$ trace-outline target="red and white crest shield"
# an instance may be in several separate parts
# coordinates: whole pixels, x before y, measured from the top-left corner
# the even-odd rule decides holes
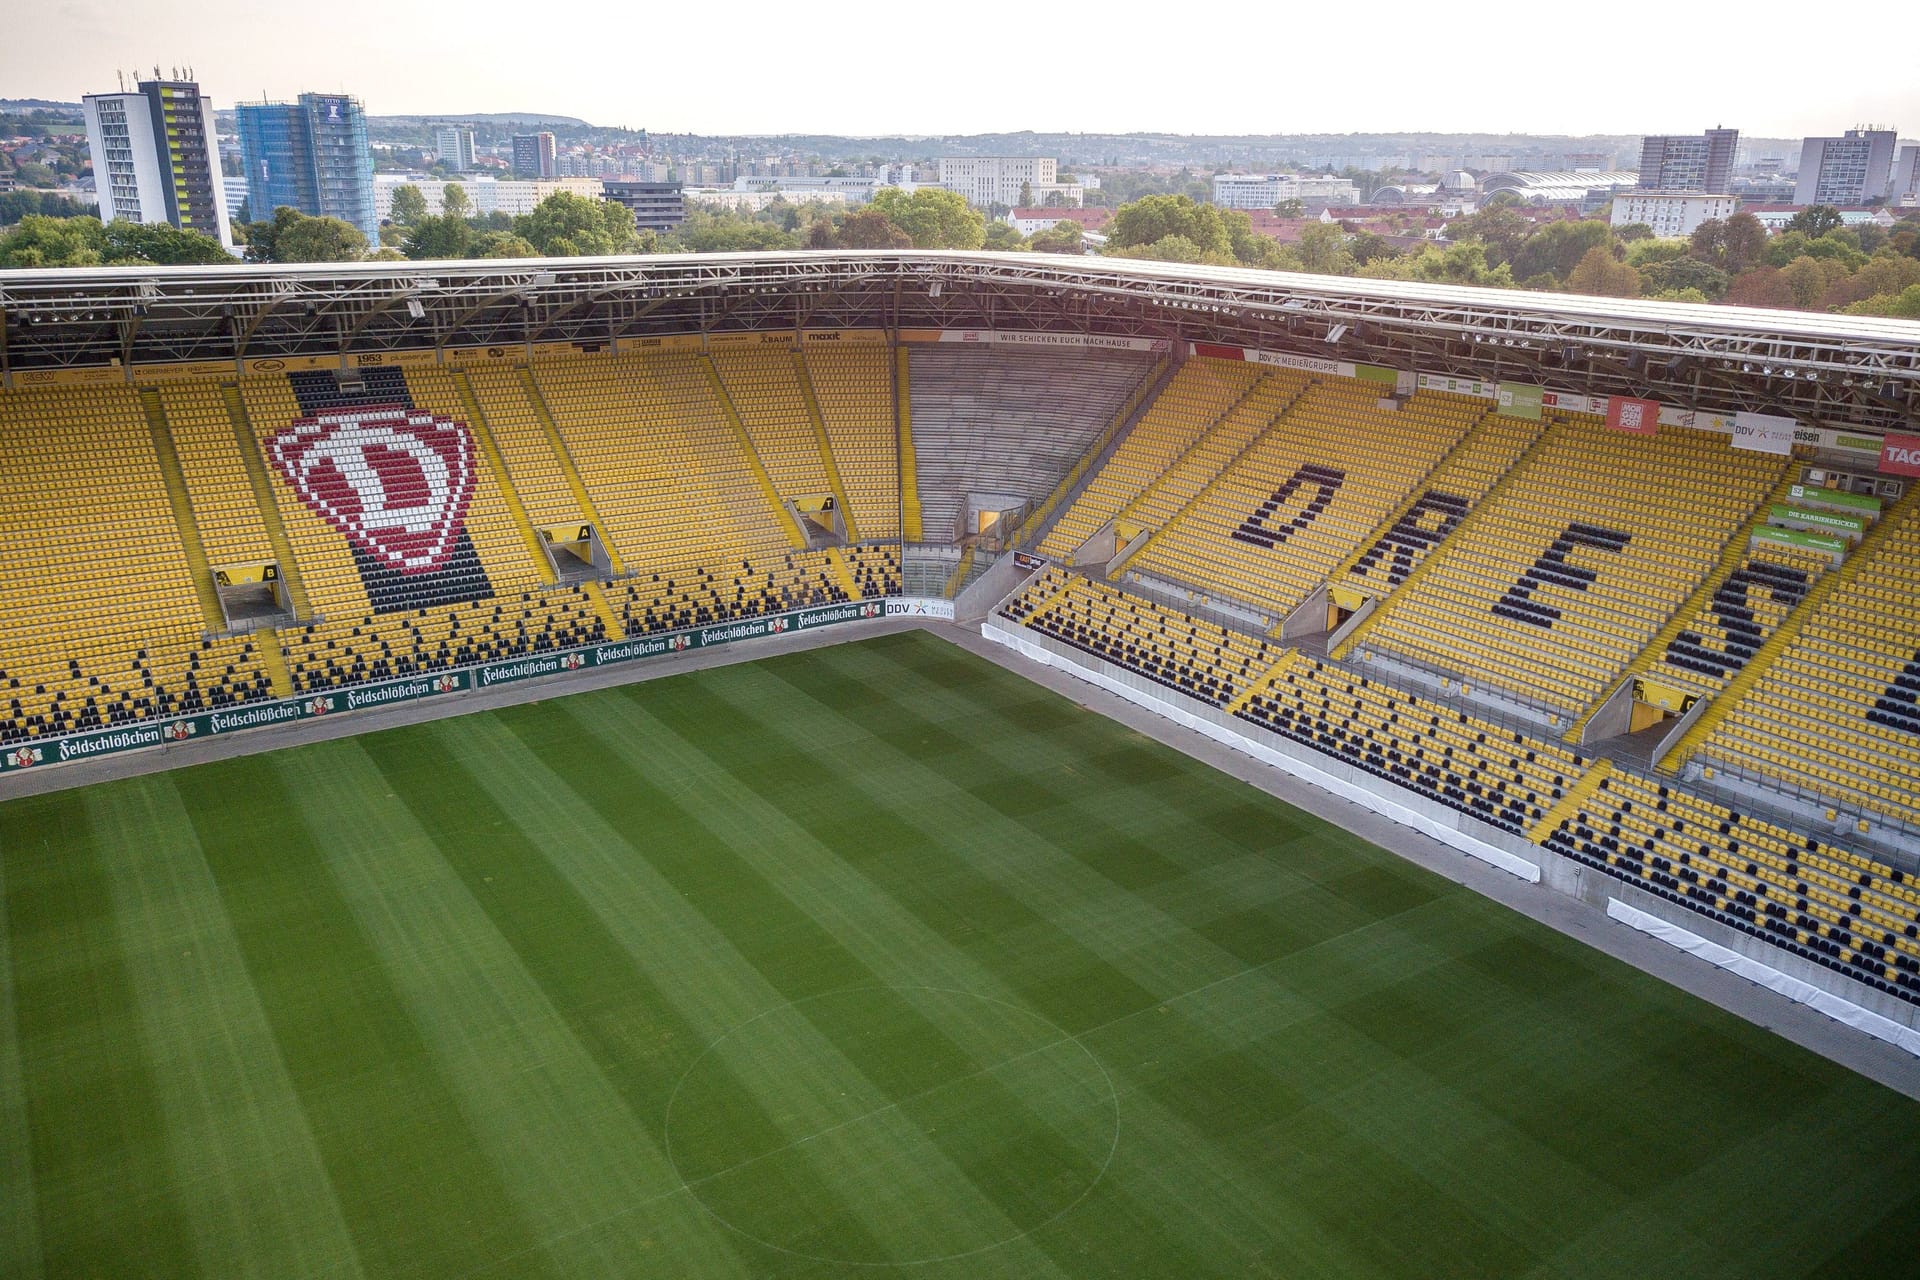
[[[350,407],[299,418],[267,443],[268,457],[305,502],[383,568],[409,575],[435,571],[447,563],[460,536],[475,483],[474,449],[466,426],[458,421],[399,404]]]

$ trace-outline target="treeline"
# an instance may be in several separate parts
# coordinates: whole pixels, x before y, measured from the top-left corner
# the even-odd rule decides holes
[[[1848,227],[1831,207],[1806,208],[1777,236],[1748,213],[1705,224],[1690,239],[1659,240],[1644,226],[1613,228],[1597,218],[1535,224],[1499,201],[1446,227],[1447,243],[1399,240],[1334,223],[1309,223],[1291,245],[1256,232],[1248,215],[1175,194],[1156,194],[1118,207],[1104,229],[1106,254],[1155,260],[1375,278],[1920,318],[1920,212],[1887,229],[1871,223]],[[235,225],[248,261],[265,263],[892,248],[1083,252],[1082,228],[1070,220],[1030,238],[968,206],[959,195],[938,188],[884,189],[866,206],[776,201],[753,213],[696,205],[672,233],[637,230],[632,212],[617,204],[560,191],[523,216],[474,215],[464,187],[447,185],[436,215],[416,187],[400,188],[377,247],[350,223],[279,208],[272,218]],[[0,235],[0,268],[231,262],[214,239],[191,232],[40,212]],[[1420,220],[1408,214],[1402,224],[1411,232]]]
[[[1771,237],[1759,220],[1744,212],[1705,224],[1689,239],[1659,240],[1643,225],[1613,228],[1596,218],[1535,225],[1510,206],[1497,202],[1446,225],[1447,243],[1425,242],[1404,247],[1375,232],[1328,223],[1308,224],[1296,243],[1283,245],[1254,232],[1248,215],[1175,196],[1154,196],[1120,208],[1106,228],[1109,255],[1206,264],[1247,266],[1335,275],[1781,308],[1920,317],[1920,211],[1909,215],[1890,230],[1871,223],[1847,227],[1836,210],[1821,205],[1800,211],[1784,231]]]

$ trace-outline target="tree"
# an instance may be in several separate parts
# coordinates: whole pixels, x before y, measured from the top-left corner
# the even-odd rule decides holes
[[[1787,223],[1786,230],[1803,232],[1810,238],[1818,238],[1843,226],[1843,219],[1837,208],[1830,205],[1813,205],[1799,211]]]
[[[83,217],[64,219],[28,214],[15,229],[0,238],[0,268],[55,268],[99,265],[103,260],[105,229],[96,217]]]
[[[427,259],[465,258],[470,255],[472,229],[463,218],[444,214],[422,218],[408,233],[401,248],[406,257],[418,260]]]
[[[1504,262],[1489,268],[1487,246],[1477,241],[1462,241],[1444,247],[1429,243],[1396,258],[1377,259],[1363,266],[1358,274],[1368,278],[1411,280],[1508,288],[1514,286],[1510,265]]]
[[[1766,248],[1768,233],[1763,223],[1751,213],[1739,212],[1726,219],[1722,237],[1723,260],[1719,265],[1731,275],[1738,275],[1759,262]]]
[[[117,219],[105,227],[103,257],[107,264],[134,263],[150,263],[159,265],[230,264],[234,259],[218,240],[202,233],[179,229],[165,223],[139,224]]]
[[[1151,195],[1118,208],[1106,228],[1108,253],[1113,253],[1148,247],[1173,238],[1185,243],[1175,248],[1183,253],[1191,245],[1202,257],[1178,260],[1199,261],[1209,257],[1226,263],[1237,262],[1231,233],[1223,211],[1210,204],[1201,204],[1183,195]]]
[[[1314,223],[1303,229],[1299,240],[1294,247],[1300,261],[1301,269],[1307,272],[1326,275],[1352,275],[1357,265],[1353,256],[1347,249],[1345,233],[1337,226],[1330,224]]]
[[[1689,241],[1676,239],[1644,239],[1627,244],[1623,260],[1644,273],[1651,265],[1690,256],[1693,250]],[[1709,259],[1695,259],[1709,265],[1713,265]]]
[[[1375,261],[1394,259],[1399,256],[1399,250],[1383,236],[1370,231],[1358,231],[1349,236],[1347,247],[1353,257],[1357,267],[1363,267]]]
[[[1605,296],[1626,297],[1638,296],[1641,290],[1641,277],[1634,268],[1615,259],[1610,249],[1603,245],[1596,245],[1586,251],[1567,276],[1567,289],[1571,292]]]
[[[1724,296],[1731,282],[1728,274],[1710,263],[1683,254],[1664,260],[1641,264],[1630,264],[1640,271],[1642,289],[1650,296],[1669,298],[1681,292],[1697,293],[1702,301],[1716,300]]]
[[[339,219],[310,217],[290,207],[282,206],[275,209],[271,220],[252,222],[246,226],[247,261],[273,263],[361,260],[369,246],[365,235],[352,225]]]
[[[393,194],[390,211],[390,221],[401,227],[413,227],[428,215],[428,209],[424,194],[417,185],[409,183],[396,187]]]
[[[89,207],[73,199],[50,192],[30,190],[19,190],[10,192],[0,192],[0,227],[13,226],[29,214],[60,218],[87,216]]]
[[[1551,223],[1535,232],[1524,241],[1510,260],[1515,277],[1523,279],[1540,273],[1550,273],[1560,279],[1570,281],[1571,273],[1590,251],[1600,247],[1612,258],[1613,240],[1611,230],[1605,223],[1591,220],[1577,220]]]
[[[900,188],[888,187],[876,193],[871,204],[910,236],[914,247],[924,249],[980,249],[985,240],[985,218],[980,212],[969,207],[958,193],[934,187],[919,187],[910,196]]]
[[[1033,192],[1031,182],[1023,180],[1019,192],[1018,207],[1033,208]]]
[[[635,224],[633,210],[613,201],[597,200],[564,191],[546,197],[528,214],[514,220],[514,233],[537,248],[538,253],[550,256],[606,256],[631,250]]]
[[[1879,294],[1849,306],[1845,309],[1848,314],[1884,316],[1901,318],[1920,319],[1920,283],[1909,287],[1896,294]]]
[[[1653,229],[1648,224],[1640,223],[1629,223],[1614,229],[1615,238],[1624,244],[1629,244],[1639,241],[1644,241],[1652,239],[1654,235]]]
[[[1802,309],[1811,309],[1831,289],[1851,273],[1843,263],[1833,259],[1803,256],[1793,260],[1780,270],[1792,300],[1792,306]]]
[[[1473,240],[1486,246],[1486,261],[1494,266],[1511,261],[1514,255],[1532,232],[1531,224],[1508,206],[1513,202],[1495,203],[1491,201],[1474,214],[1452,220],[1446,230],[1449,238],[1456,241]],[[1496,199],[1509,193],[1496,193]]]
[[[369,246],[367,238],[357,227],[341,219],[329,217],[304,217],[296,214],[296,220],[280,228],[275,247],[276,261],[285,263],[358,261],[364,258]]]
[[[1085,252],[1083,227],[1077,222],[1070,219],[1058,222],[1052,227],[1039,231],[1031,238],[1030,247],[1037,252],[1079,255]]]
[[[879,209],[869,207],[846,215],[841,224],[836,238],[840,247],[856,249],[902,249],[913,247],[912,238]],[[830,224],[820,220],[813,225],[817,228],[825,226],[830,228]]]
[[[465,219],[471,215],[472,209],[471,201],[463,185],[456,182],[448,182],[443,188],[442,211],[444,215]]]
[[[1287,219],[1297,219],[1305,217],[1305,206],[1303,201],[1297,198],[1290,198],[1279,201],[1272,210],[1276,217]]]
[[[1725,300],[1732,304],[1755,307],[1790,308],[1794,306],[1793,293],[1781,271],[1769,265],[1762,265],[1751,269],[1735,278],[1730,286]]]
[[[1849,277],[1832,285],[1817,304],[1823,309],[1847,309],[1855,304],[1883,295],[1899,295],[1906,289],[1920,283],[1920,260],[1893,253],[1884,253],[1875,256]]]
[[[1207,249],[1185,236],[1171,234],[1149,244],[1130,246],[1119,256],[1170,262],[1217,265],[1234,265],[1231,256]],[[1109,243],[1109,254],[1113,250]]]
[[[799,248],[799,238],[774,224],[729,211],[700,210],[690,215],[675,232],[670,243],[687,251],[701,253],[786,249]]]
[[[488,231],[476,236],[470,244],[469,253],[471,257],[483,259],[505,259],[541,257],[540,251],[534,244],[511,232],[499,231]]]
[[[1016,228],[1004,221],[994,220],[987,223],[985,229],[984,248],[992,251],[1007,252],[1026,250],[1030,247],[1026,238]]]

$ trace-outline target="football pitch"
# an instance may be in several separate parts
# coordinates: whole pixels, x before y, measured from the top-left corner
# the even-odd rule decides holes
[[[922,632],[905,633],[0,804],[0,1276],[809,1276],[1042,1277],[1912,1274],[1920,1195],[1919,1105]]]

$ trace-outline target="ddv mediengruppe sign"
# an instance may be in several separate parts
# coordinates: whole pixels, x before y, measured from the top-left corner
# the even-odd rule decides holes
[[[7,748],[0,756],[0,770],[7,771],[109,755],[363,709],[391,705],[575,671],[588,667],[603,667],[700,648],[878,618],[894,611],[891,602],[875,599],[814,608],[696,629],[532,655],[474,667],[333,689],[292,699],[253,703],[234,708],[40,740]]]

